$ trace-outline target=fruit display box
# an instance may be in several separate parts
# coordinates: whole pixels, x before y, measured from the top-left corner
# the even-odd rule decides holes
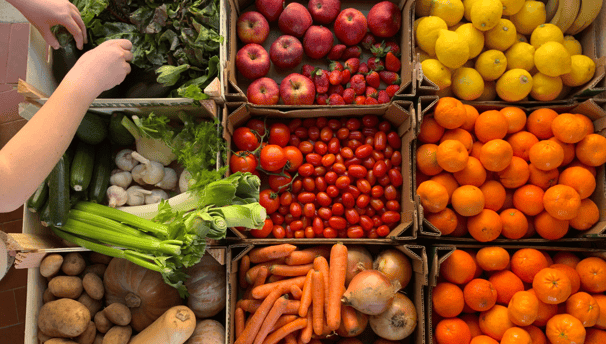
[[[597,240],[606,237],[606,170],[605,165],[596,167],[596,188],[590,198],[598,207],[600,214],[598,222],[587,230],[579,231],[571,228],[565,236],[557,241],[569,241],[580,242],[590,240]],[[529,107],[517,106],[525,111],[527,115],[538,108],[547,108],[552,109],[558,113],[575,113],[582,114],[590,118],[593,122],[595,133],[606,136],[606,111],[603,107],[604,101],[590,99],[583,101],[579,100],[569,104],[535,106]],[[425,219],[423,208],[418,201],[419,211],[420,235],[426,237],[459,242],[478,242],[469,236],[462,237],[440,236],[440,231]],[[432,113],[438,100],[438,96],[419,96],[417,106],[417,130],[419,130],[424,118]],[[488,104],[484,102],[469,102],[481,113],[488,110],[498,110],[507,106],[505,105]],[[523,238],[515,240],[515,242],[542,243],[555,242],[551,240],[547,240],[542,238],[535,233],[531,238]],[[413,163],[412,168],[414,179],[414,185],[417,185],[416,154],[413,154]],[[514,241],[502,236],[492,242],[501,243]],[[419,144],[415,139],[413,148],[415,152]]]
[[[391,242],[395,240],[414,240],[417,236],[417,205],[415,200],[411,167],[412,141],[414,136],[416,124],[413,103],[409,101],[395,101],[388,105],[380,107],[330,107],[329,111],[325,109],[302,109],[286,111],[275,109],[255,107],[248,104],[242,104],[230,114],[227,119],[226,128],[229,135],[226,139],[228,143],[227,150],[228,154],[227,161],[229,161],[233,150],[237,150],[232,144],[231,139],[235,129],[242,126],[251,118],[265,119],[272,121],[279,119],[299,119],[322,117],[354,117],[361,118],[365,115],[374,115],[391,122],[402,141],[402,159],[401,172],[403,179],[400,204],[401,208],[400,212],[401,218],[400,222],[385,238],[377,239],[365,239],[341,238],[342,242],[353,243],[362,241],[367,242]],[[228,235],[228,239],[236,239],[245,241],[252,240],[256,243],[266,243],[283,242],[290,239],[277,239],[273,238],[261,239],[254,239],[234,228]],[[315,242],[319,239],[298,238],[300,239],[291,239],[295,242]],[[264,184],[261,189],[267,188]]]
[[[255,10],[254,1],[248,0],[225,0],[228,14],[227,21],[228,26],[226,39],[228,43],[225,61],[227,62],[224,77],[226,90],[225,95],[226,101],[247,101],[247,89],[253,80],[244,78],[238,71],[236,67],[236,55],[239,49],[245,45],[238,39],[236,24],[239,16],[245,12]],[[402,16],[400,33],[394,37],[401,47],[401,69],[399,73],[401,79],[400,88],[394,96],[412,97],[416,94],[415,69],[413,64],[412,45],[412,28],[413,0],[392,1],[402,10]],[[324,58],[316,60],[310,58],[303,54],[303,60],[297,67],[287,70],[278,70],[272,65],[266,77],[270,78],[279,83],[288,75],[292,73],[301,73],[301,65],[308,64],[328,70],[328,60]],[[376,1],[351,0],[353,1],[341,1],[341,9],[353,8],[359,10],[366,16]],[[262,45],[268,53],[273,42],[282,35],[276,22],[271,23],[268,37]],[[364,51],[360,57],[360,62],[365,62],[371,56],[368,51]],[[269,107],[278,107],[287,108],[295,106],[284,105],[280,103]],[[297,1],[307,7],[307,2]],[[380,89],[385,89],[386,85],[382,83]],[[315,108],[320,105],[308,105]],[[331,29],[333,24],[329,24]]]
[[[408,337],[398,342],[404,344],[425,344],[426,317],[424,307],[425,298],[424,294],[427,283],[428,262],[425,247],[417,245],[369,244],[365,242],[364,246],[373,256],[388,248],[396,249],[402,252],[410,259],[412,270],[412,277],[408,285],[404,290],[404,294],[412,300],[417,312],[417,325],[413,333]],[[227,303],[226,344],[235,343],[235,322],[234,315],[236,308],[236,304],[244,292],[239,285],[239,272],[240,260],[255,247],[266,246],[263,244],[241,243],[228,246],[227,255]],[[356,338],[365,344],[369,344],[379,337],[373,333],[369,324],[365,331]],[[342,240],[330,239],[319,239],[312,245],[307,244],[297,245],[300,249],[320,245],[325,245],[329,247]],[[334,338],[328,338],[327,341],[334,342]]]

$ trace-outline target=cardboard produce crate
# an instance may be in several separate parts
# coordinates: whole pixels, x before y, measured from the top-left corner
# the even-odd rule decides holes
[[[521,238],[514,242],[545,243],[563,241],[582,241],[606,238],[606,169],[603,165],[597,167],[596,182],[596,188],[590,199],[595,202],[600,210],[600,220],[591,228],[584,231],[570,230],[564,238],[555,241],[543,239],[537,233],[531,238]],[[591,99],[583,101],[577,101],[567,104],[525,107],[520,104],[511,106],[518,106],[529,114],[537,108],[550,108],[559,113],[577,113],[585,115],[592,120],[595,128],[595,132],[606,137],[606,110],[600,106],[603,102],[596,103],[596,101]],[[421,223],[420,234],[429,237],[460,242],[478,242],[469,236],[459,238],[446,236],[440,237],[440,231],[426,220],[424,218],[423,208],[418,201],[419,207],[419,223]],[[417,135],[424,117],[432,112],[438,100],[438,96],[419,96],[417,106],[418,121],[417,130]],[[481,113],[487,110],[499,109],[508,106],[503,104],[498,105],[481,102],[465,102],[473,106]],[[412,168],[415,179],[414,183],[416,191],[416,154],[413,154],[413,163]],[[514,241],[500,237],[494,241],[498,243]],[[415,139],[413,151],[416,153],[417,143]]]
[[[247,101],[246,92],[248,87],[253,80],[246,79],[238,73],[235,63],[235,57],[238,51],[244,44],[240,42],[236,32],[236,23],[238,18],[242,13],[256,10],[252,0],[225,0],[228,14],[227,21],[228,26],[227,33],[227,39],[228,43],[226,57],[227,65],[224,76],[226,90],[225,95],[226,101]],[[412,97],[416,94],[415,70],[413,63],[412,38],[412,17],[414,8],[412,0],[393,0],[402,11],[402,20],[400,34],[393,38],[400,42],[402,68],[400,72],[401,81],[400,89],[395,96]],[[302,64],[310,64],[328,70],[328,63],[326,59],[315,60],[311,59],[304,54],[302,63],[293,69],[286,71],[279,71],[272,65],[267,77],[274,79],[279,85],[283,78],[292,73],[300,73]],[[377,1],[347,0],[341,2],[341,9],[352,8],[358,9],[366,16],[371,8]],[[270,32],[268,37],[262,45],[269,54],[271,44],[283,33],[277,28],[277,21],[270,24]],[[302,106],[290,106],[280,103],[271,107],[296,108]],[[365,62],[371,55],[365,51],[361,56],[361,62]],[[307,1],[296,1],[306,6]],[[386,86],[383,82],[381,87],[383,90]],[[308,107],[317,107],[320,105],[312,105]],[[365,106],[367,108],[377,106]],[[335,45],[337,41],[335,36]]]
[[[424,246],[412,245],[400,245],[366,244],[363,246],[374,256],[384,249],[393,248],[402,252],[410,259],[413,271],[413,275],[407,287],[403,289],[404,294],[413,301],[417,312],[417,326],[413,333],[408,337],[399,342],[403,344],[425,344],[425,328],[426,316],[424,312],[424,290],[427,285],[427,273],[428,269],[426,252]],[[235,342],[235,323],[234,314],[237,302],[244,292],[239,286],[238,274],[239,268],[239,262],[252,248],[266,245],[258,245],[251,243],[242,243],[238,244],[230,245],[227,252],[227,273],[228,283],[227,300],[228,304],[227,309],[227,329],[226,344],[231,344]],[[361,340],[365,344],[371,344],[374,340],[379,337],[375,335],[368,324],[366,331],[356,338]],[[342,240],[330,239],[323,239],[312,245],[307,245],[299,246],[302,248],[312,247],[318,245],[328,245],[330,246]],[[333,342],[332,338],[326,341]]]
[[[402,174],[404,182],[402,186],[400,205],[401,205],[401,223],[389,233],[388,237],[381,239],[359,239],[341,238],[343,242],[353,243],[358,242],[390,242],[396,239],[401,240],[411,240],[417,237],[417,205],[415,201],[412,175],[410,170],[411,162],[411,156],[414,152],[411,148],[416,126],[413,105],[411,101],[395,101],[388,105],[386,104],[380,107],[359,107],[337,106],[309,109],[302,109],[286,111],[281,111],[277,109],[256,107],[249,104],[242,104],[228,116],[226,125],[229,136],[226,138],[228,142],[228,162],[231,155],[231,138],[235,129],[244,125],[251,117],[264,118],[268,120],[304,118],[325,117],[361,117],[365,115],[375,115],[392,123],[402,140]],[[266,238],[268,239],[251,239],[256,243],[283,242],[288,239]],[[230,238],[234,237],[240,240],[249,240],[246,234],[234,229]],[[293,240],[297,242],[314,242],[319,239],[311,239],[302,238]],[[266,189],[263,185],[260,189]]]

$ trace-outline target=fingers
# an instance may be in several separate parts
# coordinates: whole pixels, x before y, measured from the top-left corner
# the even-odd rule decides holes
[[[125,52],[124,50],[124,57],[127,62],[132,60],[133,59],[133,55],[131,51],[126,50]]]
[[[47,29],[40,33],[42,33],[44,39],[47,43],[49,45],[54,49],[56,50],[60,48],[61,47],[60,44],[56,38],[52,33],[50,30]]]
[[[88,43],[88,41],[85,24],[84,23],[81,17],[80,13],[76,7],[72,4],[72,17],[80,29],[81,30],[84,44]]]
[[[81,50],[83,49],[83,35],[82,31],[79,26],[78,26],[74,20],[69,20],[63,24],[72,35],[76,41],[77,48]]]
[[[115,40],[112,41],[114,41],[122,48],[129,51],[132,49],[132,42],[126,39],[119,39]]]

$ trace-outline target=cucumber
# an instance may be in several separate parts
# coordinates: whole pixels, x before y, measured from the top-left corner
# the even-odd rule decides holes
[[[47,200],[43,207],[40,209],[39,214],[39,219],[41,223],[44,227],[47,227],[51,225],[50,220],[50,202],[51,201]]]
[[[96,147],[95,160],[93,174],[89,188],[88,196],[90,202],[102,204],[105,200],[107,188],[109,187],[109,181],[113,165],[112,153],[111,146],[107,143],[102,143]]]
[[[70,209],[69,165],[69,162],[65,154],[60,159],[53,169],[49,177],[49,218],[50,224],[59,227],[64,225]]]
[[[129,146],[135,143],[135,139],[133,136],[122,124],[122,119],[124,118],[125,114],[121,112],[114,112],[111,116],[109,127],[109,137],[111,142],[117,145],[122,146]]]
[[[87,112],[81,122],[76,132],[76,135],[80,140],[92,145],[95,145],[100,143],[107,137],[108,133],[108,129],[106,124],[100,116],[94,113]]]
[[[77,145],[73,159],[71,162],[70,177],[70,186],[75,191],[82,191],[88,188],[92,177],[95,157],[95,147],[81,140]]]
[[[27,203],[27,207],[30,211],[35,213],[39,211],[43,207],[46,202],[48,198],[48,186],[46,182],[47,181],[43,181],[36,190],[32,196],[28,199]]]

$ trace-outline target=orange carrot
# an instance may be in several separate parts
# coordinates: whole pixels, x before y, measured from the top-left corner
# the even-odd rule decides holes
[[[299,287],[295,285],[291,285],[290,290],[290,292],[294,299],[299,300],[300,300],[302,295],[302,291]]]
[[[253,344],[262,344],[270,332],[272,328],[277,321],[283,313],[286,306],[287,297],[283,296],[276,301],[271,309],[268,313],[262,325],[257,334]]]
[[[289,291],[290,285],[294,284],[302,288],[305,280],[305,276],[295,277],[296,278],[287,279],[272,283],[267,283],[263,285],[254,288],[251,294],[253,298],[258,299],[263,299],[268,295],[274,290],[279,290],[284,293]]]
[[[238,301],[237,306],[241,308],[242,308],[242,310],[249,313],[253,313],[261,306],[262,302],[261,300],[252,300],[248,299],[246,300],[242,300]]]
[[[284,339],[284,344],[296,344],[297,342],[297,340],[295,334],[292,332],[291,331]]]
[[[328,327],[333,331],[339,329],[341,318],[341,299],[345,291],[345,283],[348,260],[348,254],[347,247],[340,243],[338,243],[332,246],[330,257],[329,295],[328,300],[328,305],[326,311],[326,315]]]
[[[272,328],[270,332],[270,333],[293,321],[297,319],[299,317],[296,315],[282,315],[276,322]]]
[[[307,318],[299,318],[275,331],[266,338],[263,344],[277,344],[280,340],[284,338],[289,334],[306,327],[307,323]]]
[[[314,331],[317,335],[321,335],[323,333],[324,313],[324,289],[323,276],[321,271],[314,271],[312,275],[312,299],[313,304],[312,311],[313,327]]]
[[[246,255],[241,259],[239,269],[239,283],[241,288],[247,288],[249,284],[246,280],[246,274],[250,268],[250,260],[248,255]]]
[[[245,327],[244,331],[241,334],[236,340],[234,344],[252,344],[253,340],[254,340],[268,313],[273,306],[276,300],[283,294],[280,289],[274,289],[265,299],[261,305],[257,310],[252,316]]]
[[[285,310],[284,314],[289,314],[294,315],[298,314],[298,311],[300,307],[300,301],[298,300],[289,300],[287,304],[286,310]]]
[[[313,332],[313,314],[312,316],[313,310],[313,308],[311,312],[308,312],[307,317],[308,322],[306,327],[301,331],[300,335],[300,339],[302,343],[309,343],[311,340]]]
[[[324,299],[325,297],[324,311],[328,308],[329,286],[329,266],[328,262],[324,257],[320,256],[314,259],[314,269],[318,271],[323,272],[322,273],[324,280]]]
[[[247,272],[246,275],[246,280],[249,284],[253,284],[256,278],[258,271],[264,266],[268,268],[273,265],[280,264],[284,264],[284,260],[282,257],[281,259],[277,259],[266,262],[252,266]]]
[[[303,276],[307,274],[313,268],[313,264],[308,264],[304,265],[298,265],[294,266],[284,265],[271,265],[270,270],[271,274],[285,276]]]
[[[329,246],[318,246],[292,252],[285,260],[286,265],[302,265],[312,263],[317,256],[322,256],[328,258],[330,254]]]
[[[282,280],[286,278],[285,276],[274,275],[270,275],[267,280],[267,283],[271,283],[276,282]]]
[[[359,328],[360,324],[358,319],[358,315],[356,311],[353,307],[341,305],[341,320],[344,330],[345,328],[346,333],[350,333],[351,330],[354,333]]]
[[[301,307],[298,312],[299,316],[303,317],[307,316],[309,306],[311,305],[312,299],[312,274],[314,270],[310,270],[307,275],[304,284],[302,291],[301,302]]]
[[[243,295],[243,299],[251,299],[251,294],[253,287],[253,285],[251,284],[249,284],[245,291]]]
[[[236,337],[239,337],[244,330],[245,326],[245,316],[244,311],[240,308],[236,308],[235,315],[234,314],[235,320],[235,333]]]
[[[287,256],[296,249],[296,246],[289,244],[281,244],[279,245],[275,245],[263,247],[252,249],[249,253],[251,263],[259,263],[266,262],[273,259],[288,257]]]
[[[263,266],[259,271],[253,285],[253,289],[264,284],[265,284],[267,277],[269,274],[269,270],[267,267]]]

